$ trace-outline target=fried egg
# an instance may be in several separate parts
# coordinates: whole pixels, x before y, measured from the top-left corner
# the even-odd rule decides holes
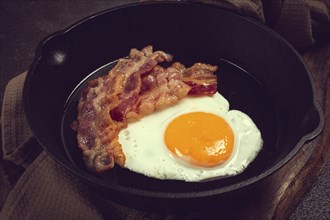
[[[260,131],[249,116],[242,112],[237,110],[229,110],[229,103],[221,94],[217,93],[212,96],[194,97],[186,97],[176,104],[167,108],[144,117],[140,120],[129,124],[127,128],[123,129],[119,134],[119,142],[121,143],[126,159],[124,167],[132,171],[151,177],[161,179],[181,180],[195,182],[210,178],[236,175],[242,172],[255,158],[262,148],[263,142]]]

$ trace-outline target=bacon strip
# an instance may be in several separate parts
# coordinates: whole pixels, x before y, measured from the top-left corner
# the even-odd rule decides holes
[[[180,63],[175,63],[166,69],[157,64],[164,62],[171,62],[172,56],[162,51],[153,52],[152,46],[147,46],[140,51],[136,49],[131,49],[129,57],[120,59],[114,68],[112,68],[106,76],[103,76],[89,82],[86,88],[82,91],[78,106],[78,117],[74,124],[74,128],[77,132],[78,147],[82,150],[86,167],[91,171],[99,173],[112,168],[115,163],[121,166],[125,165],[125,157],[118,139],[119,130],[127,126],[128,121],[138,119],[157,110],[173,104],[188,95],[209,95],[215,93],[217,84],[216,77],[214,74],[218,67],[205,64],[198,63],[187,69]]]
[[[214,94],[217,90],[217,78],[215,74],[214,76],[214,72],[217,70],[217,66],[213,66],[208,64],[198,63],[196,63],[191,67],[184,70],[183,75],[183,81],[187,84],[193,88],[189,91],[189,95],[210,95]]]
[[[181,69],[177,69],[175,65],[173,65],[166,69],[159,66],[156,66],[150,74],[142,79],[143,83],[143,88],[146,88],[140,96],[139,98],[138,113],[143,116],[165,107],[173,104],[177,102],[181,99],[188,95],[188,94],[191,89],[191,87],[186,84],[182,81],[183,78]]]

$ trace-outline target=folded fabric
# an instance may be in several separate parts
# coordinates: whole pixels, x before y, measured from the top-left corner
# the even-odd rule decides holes
[[[304,48],[312,45],[315,40],[328,34],[330,34],[330,1],[326,0],[249,0],[245,1],[237,0],[190,0],[194,2],[200,2],[206,4],[210,4],[231,10],[241,15],[255,19],[265,24],[273,29],[281,35],[295,47]]]

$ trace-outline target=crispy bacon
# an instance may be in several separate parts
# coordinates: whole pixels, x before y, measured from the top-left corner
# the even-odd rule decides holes
[[[217,70],[217,66],[213,66],[208,64],[200,63],[196,63],[191,67],[184,70],[183,75],[183,81],[192,88],[189,93],[189,95],[210,95],[214,94],[217,90],[217,78],[215,74],[214,76],[214,72]]]
[[[123,83],[123,90],[119,97],[120,101],[117,107],[110,112],[111,116],[117,121],[121,121],[132,118],[139,119],[140,117],[136,112],[138,102],[138,98],[141,88],[141,76],[151,71],[158,63],[166,61],[168,62],[172,60],[172,56],[161,51],[152,52],[152,46],[148,46],[139,51],[133,48],[130,53],[129,58],[132,62],[131,62],[135,69],[127,72],[126,73],[125,81]]]
[[[151,113],[157,110],[178,102],[181,99],[188,95],[191,87],[186,84],[182,81],[183,78],[181,70],[176,68],[174,64],[172,66],[166,69],[159,66],[156,66],[150,74],[142,79],[143,84],[142,87],[146,88],[140,96],[139,98],[138,113],[143,116]]]
[[[147,46],[140,51],[136,49],[131,49],[128,58],[119,59],[118,63],[111,69],[107,75],[88,82],[87,87],[82,91],[78,106],[78,115],[77,120],[73,123],[73,127],[77,132],[77,139],[79,148],[83,151],[83,155],[86,167],[90,170],[99,173],[112,168],[115,163],[124,166],[125,162],[125,157],[118,139],[118,134],[121,129],[126,127],[129,121],[138,119],[157,110],[173,104],[188,95],[209,95],[215,93],[217,84],[216,77],[214,74],[218,67],[205,64],[198,63],[187,69],[180,63],[173,63],[168,69],[157,65],[162,62],[171,62],[172,56],[162,51],[157,51],[153,52],[152,46]]]

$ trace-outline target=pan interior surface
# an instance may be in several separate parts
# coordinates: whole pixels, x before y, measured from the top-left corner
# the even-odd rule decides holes
[[[185,66],[189,66],[196,62],[203,62],[218,66],[219,70],[216,72],[218,79],[218,92],[224,96],[230,103],[230,109],[236,109],[242,111],[250,116],[260,130],[264,141],[263,149],[255,160],[248,167],[243,173],[236,176],[228,177],[220,177],[205,180],[199,183],[190,183],[182,181],[172,180],[160,180],[144,176],[130,171],[117,165],[111,170],[107,171],[103,174],[95,176],[105,182],[110,183],[123,185],[134,188],[148,191],[169,192],[194,192],[197,186],[205,189],[222,186],[227,186],[233,183],[244,181],[244,179],[252,178],[263,173],[267,168],[275,153],[279,142],[278,137],[279,129],[278,114],[266,88],[260,82],[247,72],[234,64],[220,58],[212,57],[197,51],[177,51],[172,53],[167,51],[174,55],[174,61],[181,61]],[[88,81],[97,77],[107,74],[110,69],[116,64],[115,60],[94,71],[79,84],[71,94],[66,104],[65,110],[63,115],[61,129],[63,143],[68,156],[73,164],[79,169],[88,172],[83,163],[81,150],[77,147],[76,133],[70,126],[77,116],[77,106],[80,96],[82,90]]]

